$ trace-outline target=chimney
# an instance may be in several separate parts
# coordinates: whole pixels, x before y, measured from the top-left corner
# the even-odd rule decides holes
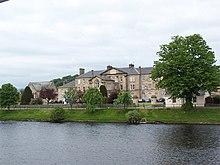
[[[79,71],[79,75],[81,75],[85,73],[85,69],[84,68],[80,68]]]
[[[129,69],[134,68],[134,64],[129,64]]]
[[[92,78],[94,75],[94,70],[91,70],[92,74]]]
[[[107,70],[109,70],[113,68],[111,65],[108,65],[107,68]]]

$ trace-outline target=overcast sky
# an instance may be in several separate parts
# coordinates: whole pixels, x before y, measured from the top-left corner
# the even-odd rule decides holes
[[[206,41],[209,46],[214,50],[217,64],[220,64],[220,0],[112,0],[11,0],[0,4],[0,85],[7,83],[11,83],[18,88],[24,88],[29,82],[50,80],[68,75],[73,75],[77,74],[80,67],[84,68],[88,71],[93,69],[96,70],[105,69],[108,64],[117,67],[126,67],[130,63],[144,67],[152,66],[154,61],[159,58],[156,54],[159,50],[159,46],[170,42],[172,36],[180,35],[184,36],[191,35],[196,33],[201,35]]]

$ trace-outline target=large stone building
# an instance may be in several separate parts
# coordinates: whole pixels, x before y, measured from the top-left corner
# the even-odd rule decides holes
[[[137,100],[140,99],[147,99],[151,98],[152,95],[156,95],[158,99],[159,98],[164,96],[164,90],[158,89],[156,88],[155,83],[151,78],[151,72],[153,68],[154,67],[140,67],[136,68],[133,64],[129,64],[129,66],[128,67],[118,68],[111,66],[106,66],[108,67],[104,70],[92,70],[90,71],[85,73],[85,70],[81,68],[80,71],[80,75],[76,78],[75,82],[75,86],[77,90],[85,91],[90,87],[94,87],[98,88],[102,85],[105,85],[109,95],[112,91],[130,91],[133,98]]]

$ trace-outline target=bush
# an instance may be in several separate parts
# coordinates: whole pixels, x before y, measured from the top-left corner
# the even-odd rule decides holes
[[[126,114],[127,122],[131,124],[136,124],[140,123],[140,122],[142,118],[142,114],[136,110],[132,110],[134,111],[130,111]]]
[[[191,103],[186,103],[182,105],[181,109],[185,111],[189,111],[193,109],[193,104]]]
[[[220,96],[217,96],[213,97],[213,103],[216,104],[220,104]]]
[[[63,120],[64,120],[64,116],[65,112],[63,108],[61,107],[56,107],[58,108],[54,108],[56,109],[51,112],[51,117],[50,115],[51,122],[59,123],[60,122]]]
[[[42,105],[43,104],[43,100],[40,98],[35,98],[37,99],[32,99],[31,101],[31,105]]]

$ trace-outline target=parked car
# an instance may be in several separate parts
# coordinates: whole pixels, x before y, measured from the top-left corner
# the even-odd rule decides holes
[[[151,103],[151,99],[146,99],[145,102],[150,103]]]
[[[139,98],[138,103],[142,103],[146,101],[144,99],[140,99]]]
[[[160,98],[156,101],[159,102],[165,102],[165,99],[164,98]]]

